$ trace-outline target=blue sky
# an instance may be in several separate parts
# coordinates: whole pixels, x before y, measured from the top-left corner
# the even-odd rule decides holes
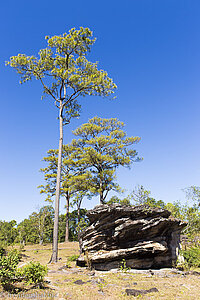
[[[39,193],[37,186],[44,182],[39,169],[44,166],[42,160],[47,150],[58,146],[58,131],[57,110],[49,99],[41,100],[41,83],[34,81],[20,86],[18,76],[12,68],[4,66],[10,56],[22,53],[35,55],[40,49],[46,47],[45,35],[59,35],[74,27],[89,27],[97,38],[90,54],[90,61],[99,61],[99,66],[107,71],[117,85],[116,100],[110,100],[92,97],[81,99],[82,107],[81,118],[72,120],[71,124],[64,129],[64,143],[70,142],[72,137],[71,131],[95,115],[107,118],[116,117],[125,123],[128,135],[141,136],[141,141],[136,148],[144,160],[134,165],[131,170],[118,169],[118,182],[128,193],[139,183],[151,191],[153,197],[169,202],[177,200],[184,201],[184,194],[181,189],[193,185],[200,185],[200,100],[200,39],[199,35],[200,21],[200,2],[196,0],[164,0],[84,1],[21,1],[8,0],[1,3],[1,16],[0,20],[1,36],[0,59],[0,95],[1,99],[0,122],[0,163],[1,167],[0,180],[0,197],[1,201],[0,220],[21,220],[44,204],[44,198]],[[95,199],[92,203],[85,200],[84,204],[88,209],[97,204]],[[62,201],[61,208],[65,205]]]

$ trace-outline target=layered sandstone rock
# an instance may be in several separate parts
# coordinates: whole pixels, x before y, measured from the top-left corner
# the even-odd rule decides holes
[[[88,258],[93,268],[100,270],[108,270],[120,267],[124,258],[127,267],[143,269],[153,268],[172,267],[173,263],[176,261],[180,244],[180,232],[187,225],[180,220],[170,217],[170,212],[166,210],[158,208],[151,208],[148,206],[135,206],[137,207],[122,206],[118,204],[110,205],[102,205],[96,206],[93,210],[89,210],[87,214],[90,221],[90,226],[80,233],[80,244],[81,254],[77,261],[77,265],[84,267]]]

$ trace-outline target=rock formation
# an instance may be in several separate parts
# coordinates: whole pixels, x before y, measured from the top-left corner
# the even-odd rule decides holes
[[[170,212],[164,209],[150,207],[145,205],[132,207],[128,206],[122,206],[117,203],[112,205],[98,205],[93,210],[89,210],[87,214],[91,225],[80,233],[80,244],[81,254],[77,261],[77,265],[81,266],[85,266],[88,261],[95,270],[108,270],[121,267],[123,258],[125,259],[127,268],[145,269],[154,268],[172,267],[177,258],[180,241],[180,232],[187,224],[170,216]]]

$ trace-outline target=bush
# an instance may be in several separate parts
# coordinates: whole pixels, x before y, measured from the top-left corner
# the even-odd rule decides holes
[[[200,267],[200,248],[194,246],[186,250],[182,250],[181,253],[183,256],[185,260],[185,261],[189,268],[194,267]]]
[[[68,261],[73,262],[71,261],[76,261],[78,259],[79,255],[73,255],[69,257],[68,256]]]
[[[24,267],[19,269],[17,269],[18,264],[20,260],[20,252],[15,249],[7,253],[7,256],[5,253],[5,249],[1,250],[0,248],[0,281],[4,290],[11,292],[15,292],[16,290],[14,283],[18,282],[23,281],[27,282],[27,284],[35,284],[35,285],[40,287],[44,281],[44,277],[47,273],[47,267],[42,265],[38,262],[32,263],[34,262],[31,262]]]
[[[6,257],[5,252],[3,253],[3,250],[2,251],[3,254],[2,254],[0,258],[0,281],[2,285],[5,290],[12,290],[13,288],[13,284],[17,279],[17,266],[20,260],[20,256],[19,252],[15,249],[6,254],[8,255]]]
[[[43,284],[45,275],[47,274],[47,266],[44,266],[42,265],[38,262],[31,262],[28,264],[20,270],[20,274],[28,284],[35,284],[35,285],[40,287]]]

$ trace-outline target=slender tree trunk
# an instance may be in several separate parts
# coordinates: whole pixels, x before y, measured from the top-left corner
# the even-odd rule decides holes
[[[103,197],[103,192],[100,192],[100,204],[104,205],[102,204],[104,204]]]
[[[79,203],[77,207],[77,217],[78,225],[81,225],[79,224],[80,220],[80,209],[81,203]],[[80,241],[80,226],[78,226],[78,231],[77,229],[78,237],[78,241]]]
[[[43,236],[40,236],[39,245],[43,245]]]
[[[52,256],[50,260],[50,262],[57,262],[58,258],[58,234],[59,214],[59,209],[60,191],[61,171],[62,161],[62,157],[63,137],[63,122],[62,109],[63,111],[62,101],[60,101],[59,122],[60,120],[60,136],[59,143],[58,162],[57,177],[56,186],[55,205],[55,211],[54,224],[53,239]]]
[[[78,207],[77,213],[78,217],[77,215],[78,219],[78,225],[80,221],[80,204]]]
[[[42,245],[43,243],[43,237],[42,234],[43,236],[42,231],[41,226],[42,228],[40,216],[39,214],[39,244]]]
[[[67,195],[66,198],[66,227],[65,238],[65,242],[68,242],[69,240],[69,195]]]
[[[104,204],[103,197],[103,191],[102,180],[100,176],[100,204]]]

